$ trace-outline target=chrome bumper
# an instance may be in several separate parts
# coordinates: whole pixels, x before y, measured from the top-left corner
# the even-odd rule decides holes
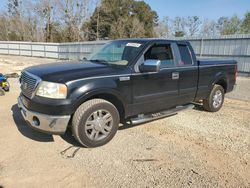
[[[56,116],[43,114],[27,110],[27,109],[23,104],[21,99],[19,96],[18,101],[18,106],[24,119],[26,120],[31,127],[39,131],[44,132],[50,134],[61,134],[65,133],[66,130],[70,119],[70,115],[62,116]]]

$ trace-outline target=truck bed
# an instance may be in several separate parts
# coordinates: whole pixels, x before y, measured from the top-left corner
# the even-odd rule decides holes
[[[199,65],[201,66],[210,65],[217,65],[215,66],[222,65],[235,65],[238,63],[234,60],[222,59],[218,60],[213,58],[198,58],[198,60],[197,60]]]

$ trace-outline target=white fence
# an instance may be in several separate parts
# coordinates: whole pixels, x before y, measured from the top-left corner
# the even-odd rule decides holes
[[[100,48],[106,43],[109,41],[95,41],[93,42],[87,42],[69,43],[60,43],[58,49],[59,49],[58,54],[58,58],[61,59],[83,59],[84,57],[88,58],[89,56]]]
[[[237,61],[238,63],[238,68],[239,72],[241,72],[250,73],[250,35],[237,35],[235,36],[226,36],[214,38],[186,38],[192,45],[197,56],[200,57],[216,58],[221,59],[232,59]]]
[[[85,57],[88,58],[90,54],[94,52],[108,41],[79,42],[75,43],[48,43],[26,42],[18,42],[0,41],[0,54],[19,55],[24,56],[43,57],[47,58],[68,59],[81,59]],[[178,38],[178,40],[186,40],[190,41],[198,57],[216,58],[225,59],[235,59],[238,63],[238,68],[239,72],[250,73],[250,35],[236,35],[232,36],[228,36],[208,38]]]
[[[39,57],[54,58],[59,58],[59,48],[60,44],[56,43],[46,43],[26,42],[20,42],[4,41],[0,41],[0,54],[16,55],[27,56]]]

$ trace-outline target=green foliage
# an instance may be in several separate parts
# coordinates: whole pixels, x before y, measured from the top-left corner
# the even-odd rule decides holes
[[[172,21],[171,20],[172,24],[170,27],[172,28],[173,33],[175,37],[181,37],[185,36],[185,35],[186,19],[182,17],[175,17]]]
[[[184,31],[176,31],[174,35],[176,37],[184,37],[185,35]]]
[[[150,6],[143,1],[127,0],[119,0],[121,1],[113,0],[103,0],[100,6],[96,8],[94,12],[89,21],[84,26],[85,31],[88,33],[88,39],[91,40],[110,38],[111,39],[121,38],[136,37],[153,37],[153,30],[156,23],[157,23],[158,17],[156,12],[151,10]]]
[[[220,17],[218,20],[217,26],[219,31],[221,35],[231,35],[239,33],[240,31],[241,20],[236,16],[234,16],[230,18],[226,17]]]
[[[241,28],[242,33],[246,34],[250,34],[250,12],[248,12],[245,14],[245,18],[244,18],[242,23]]]
[[[244,18],[240,20],[237,16],[227,17],[222,17],[217,20],[201,20],[198,16],[179,17],[171,18],[167,17],[159,21],[157,14],[148,4],[143,1],[135,0],[38,0],[6,0],[6,8],[0,16],[0,40],[54,42],[74,42],[90,40],[126,38],[155,37],[164,37],[203,36],[211,36],[241,34],[250,34],[250,12],[246,13]]]

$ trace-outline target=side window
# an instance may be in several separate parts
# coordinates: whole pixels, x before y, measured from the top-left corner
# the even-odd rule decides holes
[[[144,58],[145,60],[149,59],[153,59],[160,60],[161,62],[161,68],[167,67],[171,67],[175,66],[172,50],[170,45],[156,45],[152,47],[145,53]]]
[[[184,66],[182,65],[187,66],[188,66],[192,65],[193,61],[192,63],[192,56],[190,51],[187,45],[178,45],[179,50],[181,58],[181,61],[179,62],[179,66]]]

